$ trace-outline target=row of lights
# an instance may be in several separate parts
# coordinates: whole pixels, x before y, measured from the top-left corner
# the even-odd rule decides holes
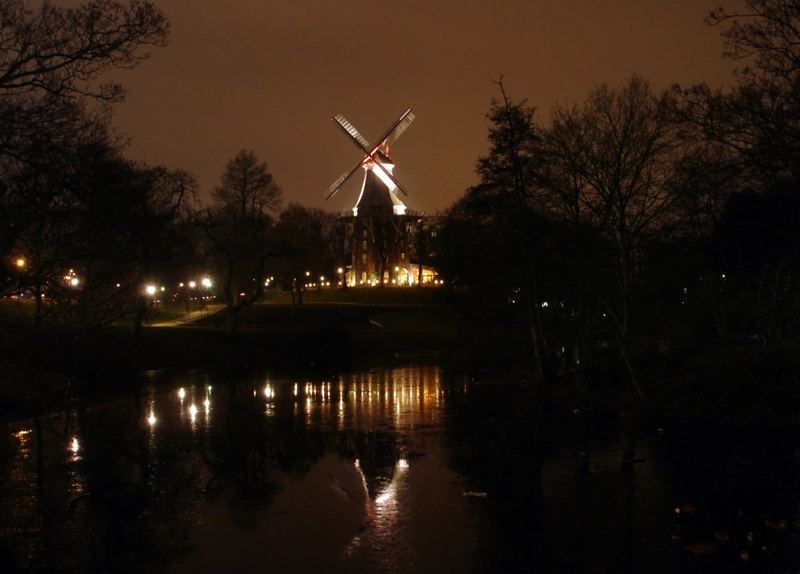
[[[158,291],[163,292],[167,289],[162,285],[160,288],[153,284],[148,284],[145,288],[145,293],[150,296],[154,296]],[[204,277],[200,282],[201,285],[207,289],[211,288],[213,284],[212,280],[208,277]],[[187,286],[187,284],[189,289],[194,289],[198,286],[196,281],[189,281],[188,284],[181,282],[179,284],[179,288],[183,288]]]
[[[366,281],[362,280],[357,283],[360,286],[377,286],[381,283],[377,280],[370,280]],[[429,283],[438,286],[443,286],[445,283],[445,281],[440,279],[435,279]],[[390,281],[386,281],[382,282],[386,285],[389,284],[397,285],[397,281],[394,278]],[[357,285],[354,281],[353,286]]]
[[[71,268],[68,274],[64,276],[65,282],[74,287],[79,286],[80,281]],[[318,285],[316,282],[309,282],[305,284],[305,288],[318,287],[331,287],[331,282],[327,281],[324,275],[321,275]],[[162,292],[167,289],[161,285],[160,290],[155,284],[150,284],[145,287],[145,292],[150,296],[154,296],[159,290]],[[27,265],[26,259],[22,257],[17,257],[14,262],[15,266],[20,270],[26,269]],[[344,269],[340,266],[336,271],[340,278],[337,286],[343,286],[343,279]],[[204,277],[201,281],[201,285],[206,288],[210,288],[213,284],[210,278]],[[375,280],[365,282],[361,280],[358,285],[366,285],[375,286],[379,285],[379,281]],[[188,281],[188,287],[194,290],[197,286],[197,281]],[[444,280],[437,279],[433,280],[433,285],[444,285]],[[265,286],[269,286],[270,282],[274,282],[274,277],[271,276],[265,280]],[[413,284],[413,280],[407,272],[409,284]],[[400,267],[396,266],[394,269],[395,273],[400,273]],[[310,277],[311,273],[309,270],[305,272],[306,277]],[[397,284],[397,279],[392,279],[390,284]],[[187,284],[180,282],[179,287],[184,288]],[[385,280],[383,284],[389,284]],[[121,286],[118,282],[117,287]]]

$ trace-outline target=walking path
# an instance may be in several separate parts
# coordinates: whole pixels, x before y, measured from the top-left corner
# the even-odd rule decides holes
[[[183,316],[173,320],[156,323],[148,325],[152,327],[174,327],[187,325],[195,321],[212,315],[222,310],[226,306],[223,304],[211,304],[202,309],[191,312]]]

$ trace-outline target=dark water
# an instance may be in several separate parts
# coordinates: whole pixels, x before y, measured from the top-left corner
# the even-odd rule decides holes
[[[0,572],[144,572],[677,572],[796,571],[800,554],[800,451],[787,438],[754,436],[717,429],[644,428],[638,437],[635,464],[624,469],[621,463],[632,425],[619,417],[595,412],[572,413],[561,407],[544,409],[543,457],[531,454],[536,415],[531,393],[518,384],[485,382],[426,365],[349,374],[323,380],[252,373],[235,377],[193,371],[177,374],[149,373],[126,398],[104,402],[77,402],[31,419],[0,422]]]

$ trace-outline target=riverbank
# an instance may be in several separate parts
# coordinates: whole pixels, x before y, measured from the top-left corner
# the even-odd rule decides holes
[[[4,380],[0,388],[0,413],[8,413],[22,404],[38,403],[42,397],[52,398],[66,395],[75,382],[80,381],[81,392],[101,392],[119,385],[123,376],[149,370],[200,368],[236,372],[257,367],[325,374],[389,364],[432,362],[439,364],[469,365],[473,363],[490,364],[492,369],[502,370],[504,364],[520,354],[514,351],[521,343],[515,330],[486,330],[468,324],[446,307],[403,305],[310,303],[301,307],[278,304],[252,306],[235,335],[227,333],[224,313],[206,317],[190,324],[170,326],[144,326],[136,338],[130,325],[122,323],[106,327],[87,339],[66,344],[54,336],[34,337],[22,323],[16,323],[15,335],[3,337],[2,346],[6,354]]]
[[[79,380],[83,390],[104,392],[128,374],[161,369],[211,368],[237,372],[256,367],[308,372],[321,375],[386,365],[434,363],[486,380],[532,380],[526,332],[511,326],[486,326],[461,316],[455,308],[429,300],[432,294],[422,293],[427,301],[388,304],[377,299],[360,303],[310,299],[303,307],[274,302],[246,307],[238,332],[232,337],[225,329],[225,312],[208,315],[195,322],[167,327],[145,326],[137,338],[128,324],[111,325],[78,344],[64,345],[55,340],[34,340],[20,324],[3,339],[6,366],[0,393],[0,414],[47,397],[63,396]],[[800,403],[800,350],[795,345],[773,350],[753,343],[714,343],[664,356],[641,366],[642,382],[647,394],[643,407],[648,421],[670,420],[735,427],[772,427],[800,433],[800,418],[794,406]],[[579,409],[587,404],[624,414],[640,408],[622,373],[605,366],[598,372],[590,373],[581,389],[572,376],[561,375],[547,385],[548,394],[559,407],[572,404]]]

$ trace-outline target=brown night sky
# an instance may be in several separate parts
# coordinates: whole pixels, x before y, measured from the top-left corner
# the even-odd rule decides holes
[[[486,149],[486,112],[496,89],[489,79],[503,74],[512,98],[528,98],[544,119],[553,103],[579,100],[594,86],[604,81],[617,86],[634,72],[646,77],[658,88],[677,82],[687,84],[704,80],[716,87],[730,81],[731,64],[722,60],[719,32],[702,21],[715,0],[490,0],[377,2],[354,0],[291,2],[244,0],[229,2],[166,0],[156,2],[170,18],[172,32],[168,48],[154,50],[150,60],[119,77],[129,90],[127,101],[116,108],[115,125],[132,138],[129,157],[186,169],[198,176],[205,198],[218,180],[226,161],[242,148],[250,148],[269,165],[288,200],[338,211],[352,206],[362,177],[353,177],[333,200],[324,201],[325,189],[360,156],[328,118],[342,112],[370,140],[407,107],[413,107],[418,118],[394,148],[397,178],[409,189],[408,206],[430,212],[447,207],[475,182],[474,162]]]

